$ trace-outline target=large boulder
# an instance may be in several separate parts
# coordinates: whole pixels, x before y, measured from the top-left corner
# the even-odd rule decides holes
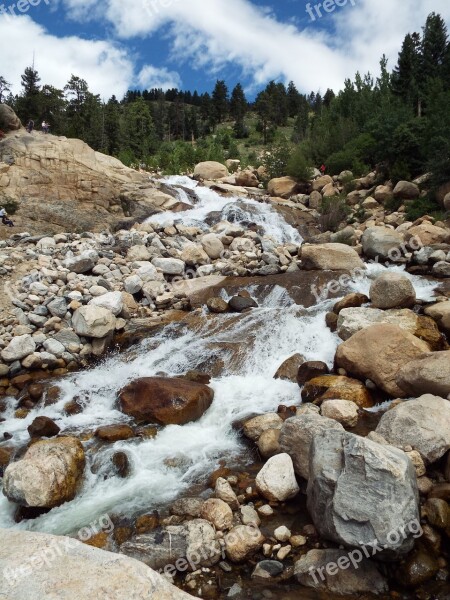
[[[309,463],[311,442],[315,434],[322,436],[330,429],[340,431],[344,431],[342,425],[331,419],[319,415],[315,413],[306,413],[286,420],[283,424],[279,441],[281,451],[289,455],[292,459],[296,474],[308,480],[309,475]]]
[[[428,221],[425,221],[419,225],[411,227],[405,234],[405,238],[409,243],[413,238],[418,246],[420,241],[422,247],[438,244],[450,243],[450,230],[440,227],[435,226]]]
[[[294,497],[298,494],[299,488],[295,476],[293,464],[291,457],[287,453],[282,453],[270,458],[259,472],[256,478],[256,486],[259,492],[269,501],[282,502]]]
[[[199,179],[211,180],[215,180],[220,179],[229,175],[229,172],[226,166],[218,162],[212,161],[205,161],[197,164],[194,170],[194,178]]]
[[[252,171],[248,170],[244,170],[236,174],[236,185],[246,187],[255,187],[255,188],[259,186],[259,181],[256,175]]]
[[[221,256],[224,251],[224,246],[221,240],[218,236],[213,233],[209,233],[201,238],[201,243],[204,250],[210,259],[215,260],[221,257]]]
[[[268,192],[270,196],[282,198],[287,199],[296,194],[298,188],[298,184],[297,180],[291,177],[282,177],[280,178],[275,178],[269,181],[268,186]]]
[[[71,500],[75,497],[78,484],[83,473],[85,462],[85,456],[83,448],[79,440],[72,437],[64,437],[55,439],[38,441],[32,445],[21,459],[10,464],[5,470],[3,482],[3,493],[10,500],[26,507],[52,508]]]
[[[78,308],[75,312],[72,318],[72,323],[74,330],[77,335],[92,338],[103,338],[109,335],[115,331],[116,323],[116,318],[112,312],[106,308],[99,306],[89,305]]]
[[[369,408],[373,407],[374,403],[370,393],[362,382],[358,380],[343,376],[329,375],[323,375],[307,381],[302,391],[302,398],[303,402],[311,402],[317,405],[321,405],[324,401],[328,400],[339,399],[354,402],[359,408]]]
[[[301,585],[318,590],[343,596],[359,594],[379,594],[388,591],[388,583],[379,571],[375,563],[364,557],[360,551],[354,551],[351,555],[347,550],[330,549],[311,550],[300,558],[295,564],[295,577]]]
[[[211,405],[214,397],[214,391],[206,385],[183,379],[177,379],[154,377],[137,379],[128,385],[120,391],[119,396],[122,411],[140,421],[165,424],[176,424],[181,425],[199,419]]]
[[[364,264],[356,251],[352,248],[346,245],[337,243],[330,243],[318,245],[307,245],[302,247],[301,252],[302,267],[306,270],[321,270],[344,271],[351,271],[355,269],[365,269]]]
[[[424,309],[425,314],[435,320],[439,327],[448,334],[450,334],[450,300],[443,302],[435,304]]]
[[[404,240],[403,236],[390,228],[376,226],[368,228],[364,233],[361,240],[365,256],[371,259],[376,259],[378,258],[383,260],[394,259],[398,256],[398,249],[402,247]]]
[[[444,198],[443,202],[445,210],[450,212],[450,193],[447,193]]]
[[[182,260],[174,258],[158,258],[153,258],[152,263],[156,268],[161,269],[164,274],[178,276],[183,275],[185,270],[185,264]]]
[[[351,433],[339,431],[328,431],[323,435],[314,435],[310,451],[310,475],[307,491],[307,505],[315,525],[321,536],[336,543],[351,547],[371,546],[376,539],[381,548],[399,554],[407,553],[413,547],[413,539],[409,529],[411,523],[420,523],[418,504],[419,497],[414,466],[404,452],[388,446],[379,444]]]
[[[118,316],[122,312],[123,308],[123,302],[122,293],[118,291],[113,292],[108,292],[100,296],[94,298],[88,303],[91,305],[104,308],[110,311],[114,316]]]
[[[407,394],[396,384],[396,376],[401,367],[422,354],[429,352],[429,345],[396,325],[384,324],[376,324],[358,332],[338,347],[335,358],[336,365],[357,378],[370,379],[381,389],[392,396],[404,398]]]
[[[333,185],[333,178],[329,175],[322,175],[324,176],[319,177],[313,181],[312,186],[313,191],[317,191],[321,192],[327,185]]]
[[[412,396],[418,396],[424,394],[432,394],[446,398],[450,393],[450,351],[443,351],[428,354],[410,362],[403,366],[398,373],[396,379],[398,385],[407,393]]]
[[[5,104],[0,104],[0,130],[6,133],[13,131],[19,130],[22,126],[21,122],[11,107]]]
[[[142,562],[117,554],[110,553],[81,542],[76,539],[13,529],[1,529],[0,534],[2,541],[0,545],[0,561],[3,577],[0,592],[9,600],[75,600],[95,598],[101,600],[190,600],[194,598],[170,584],[165,577],[152,570]]]
[[[402,200],[413,200],[418,198],[420,194],[420,190],[418,186],[414,183],[406,181],[399,181],[395,187],[393,193],[395,197]]]
[[[96,264],[99,258],[98,253],[94,250],[89,250],[76,255],[66,258],[63,262],[63,266],[70,271],[77,274],[83,274],[88,272],[92,270]]]
[[[380,309],[404,308],[408,308],[414,305],[416,301],[416,295],[414,287],[411,282],[406,276],[399,273],[394,273],[389,272],[379,275],[372,283],[370,289],[370,299],[373,306]]]
[[[400,447],[411,446],[418,451],[427,463],[433,463],[444,455],[450,448],[450,402],[440,397],[427,394],[418,398],[401,403],[384,414],[376,430],[382,436],[392,445]]]
[[[9,343],[1,352],[2,359],[6,362],[13,362],[22,359],[31,354],[35,351],[36,347],[35,341],[31,335],[26,334],[24,335],[14,337]]]

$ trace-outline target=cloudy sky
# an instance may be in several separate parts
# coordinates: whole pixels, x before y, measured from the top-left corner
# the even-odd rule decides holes
[[[286,82],[293,80],[301,91],[340,89],[346,77],[352,77],[356,71],[378,73],[379,60],[384,52],[392,68],[395,64],[402,41],[406,33],[420,30],[430,12],[439,12],[450,27],[450,2],[446,0],[340,0],[329,14],[320,9],[321,18],[314,9],[315,0],[310,5],[314,20],[308,14],[306,0],[151,0],[32,0],[22,15],[12,0],[0,0],[0,10],[10,15],[0,15],[0,74],[13,84],[15,93],[20,89],[20,75],[33,59],[43,82],[62,88],[72,73],[87,80],[91,90],[107,99],[113,94],[120,98],[129,88],[175,87],[210,92],[217,78],[225,79],[231,87],[238,81],[242,81],[250,96],[271,79]]]

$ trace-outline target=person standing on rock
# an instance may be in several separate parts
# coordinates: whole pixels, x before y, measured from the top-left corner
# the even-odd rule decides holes
[[[2,221],[2,224],[10,227],[14,227],[14,223],[9,219],[6,210],[2,207],[0,207],[0,217]]]
[[[44,120],[42,123],[42,131],[44,134],[48,134],[49,130],[49,124]]]
[[[323,163],[322,166],[321,165],[320,170],[322,174],[322,176],[325,175],[326,171],[326,167]]]
[[[28,122],[26,129],[29,134],[31,134],[34,129],[34,122],[31,118]]]

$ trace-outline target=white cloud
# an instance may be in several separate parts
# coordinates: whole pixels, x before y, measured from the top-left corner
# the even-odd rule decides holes
[[[0,17],[0,54],[2,58],[1,73],[12,84],[14,93],[20,92],[20,76],[26,67],[31,65],[34,52],[36,68],[43,82],[51,84],[62,89],[72,74],[78,75],[87,81],[91,90],[106,98],[114,94],[119,96],[125,93],[133,79],[133,63],[126,51],[111,42],[86,40],[73,36],[58,38],[50,34],[27,15],[11,18]]]
[[[178,73],[173,71],[169,71],[165,68],[157,68],[151,65],[145,65],[141,70],[138,76],[137,80],[139,87],[147,89],[160,88],[164,90],[175,88],[181,89],[182,84],[181,79]]]

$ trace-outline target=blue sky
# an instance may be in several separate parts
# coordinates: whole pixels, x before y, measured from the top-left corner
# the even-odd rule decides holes
[[[340,89],[346,77],[352,77],[356,71],[377,73],[380,58],[385,52],[393,68],[405,33],[419,30],[430,11],[440,12],[450,25],[450,3],[446,0],[326,0],[329,11],[313,8],[320,3],[312,0],[309,8],[314,20],[307,13],[305,0],[104,0],[20,0],[26,8],[22,14],[15,8],[16,16],[0,15],[0,73],[19,91],[20,75],[35,55],[35,63],[43,81],[62,88],[72,73],[87,79],[91,90],[106,98],[115,93],[120,98],[128,88],[175,87],[201,91],[211,91],[217,78],[225,79],[230,87],[241,80],[250,98],[271,79],[286,82],[292,79],[301,91]],[[14,5],[13,0],[0,0],[7,11]]]

